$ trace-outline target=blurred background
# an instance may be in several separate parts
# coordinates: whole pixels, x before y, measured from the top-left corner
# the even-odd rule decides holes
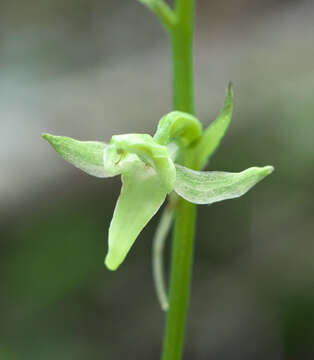
[[[146,227],[125,262],[117,272],[108,272],[103,265],[107,232],[120,185],[120,178],[102,180],[88,176],[63,161],[40,137],[40,133],[47,132],[83,139],[108,141],[112,134],[135,132],[153,133],[160,117],[171,110],[171,72],[166,35],[153,14],[134,0],[62,0],[28,1],[0,0],[0,301],[0,360],[159,359],[164,320],[154,292],[151,270],[151,241],[159,214]],[[228,80],[234,82],[236,106],[232,123],[220,148],[209,165],[209,169],[239,171],[251,166],[273,164],[277,170],[243,198],[199,208],[198,231],[195,247],[195,263],[189,316],[185,359],[206,360],[249,359],[300,360],[314,359],[314,76],[314,1],[263,0],[203,1],[197,2],[197,18],[195,52],[195,86],[197,114],[205,126],[214,120],[222,105]]]

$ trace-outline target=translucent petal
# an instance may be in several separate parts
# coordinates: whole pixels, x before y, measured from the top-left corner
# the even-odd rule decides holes
[[[209,204],[228,199],[236,198],[244,194],[256,184],[273,171],[273,166],[257,167],[252,167],[239,173],[208,171],[195,171],[176,164],[176,175],[175,190],[180,196],[189,201],[196,204]]]
[[[56,136],[48,134],[43,134],[42,137],[47,140],[59,155],[64,159],[76,167],[91,175],[102,178],[110,176],[105,172],[103,159],[105,150],[107,149],[108,145],[102,142],[92,141],[80,141],[73,139],[69,137],[61,136]]]
[[[152,167],[149,167],[140,161],[135,161],[130,170],[122,175],[122,180],[123,184],[120,196],[117,202],[109,230],[109,246],[107,255],[105,261],[106,266],[111,270],[116,270],[125,258],[137,237],[145,226],[158,210],[164,201],[167,193],[167,191],[162,184],[158,175]]]

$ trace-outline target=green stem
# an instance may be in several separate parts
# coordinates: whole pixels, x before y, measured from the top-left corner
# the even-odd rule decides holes
[[[177,110],[193,114],[194,110],[193,83],[193,38],[194,16],[194,0],[177,0],[176,5],[177,22],[175,27],[170,33],[172,49],[173,73],[173,85],[174,109]]]
[[[186,316],[188,305],[192,270],[194,234],[194,228],[196,213],[195,205],[179,198],[176,209],[176,216],[174,234],[172,249],[172,265],[170,281],[169,308],[167,314],[165,334],[164,338],[162,360],[181,360],[183,353],[185,330]]]
[[[165,333],[163,343],[163,347],[162,360],[181,360],[183,355],[186,321],[189,299],[193,260],[194,228],[196,216],[196,210],[195,205],[188,202],[181,198],[178,201],[175,212],[175,225],[172,249],[169,300],[169,309],[167,313]],[[177,21],[175,26],[170,33],[172,47],[173,65],[173,71],[174,109],[194,114],[193,83],[193,54],[192,50],[193,44],[194,12],[194,0],[176,0],[175,9]],[[193,164],[184,163],[185,166],[192,167]]]

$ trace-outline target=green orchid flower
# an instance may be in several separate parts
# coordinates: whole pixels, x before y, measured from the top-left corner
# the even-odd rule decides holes
[[[244,171],[237,173],[210,171],[200,171],[218,146],[230,122],[233,108],[233,92],[230,84],[222,112],[218,117],[206,130],[202,131],[201,123],[192,115],[176,111],[169,113],[161,119],[154,137],[147,134],[126,134],[113,136],[108,144],[95,141],[79,141],[68,137],[45,134],[42,135],[64,159],[78,168],[91,175],[102,178],[121,175],[122,183],[121,192],[115,207],[108,234],[108,250],[105,260],[105,264],[109,270],[116,270],[123,261],[140,233],[152,217],[156,214],[168,195],[174,192],[186,200],[198,204],[211,204],[215,202],[238,197],[244,194],[257,183],[273,171],[273,167],[269,166],[261,167],[252,167]],[[159,238],[163,240],[171,223],[169,215],[159,233]],[[183,163],[191,164],[191,168],[183,167]]]

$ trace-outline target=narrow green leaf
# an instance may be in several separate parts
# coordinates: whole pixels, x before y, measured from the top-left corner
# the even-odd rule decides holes
[[[42,134],[43,138],[48,141],[58,154],[67,161],[76,167],[91,175],[102,178],[108,176],[104,168],[104,152],[108,145],[102,142],[92,141],[80,141],[73,139],[69,137],[61,136],[56,136],[48,134]]]
[[[176,176],[175,190],[180,196],[189,201],[196,204],[209,204],[220,201],[240,197],[253,187],[256,184],[272,172],[274,168],[272,166],[258,167],[252,167],[239,173],[208,171],[195,171],[176,164]]]
[[[234,95],[231,82],[229,84],[223,108],[220,114],[216,120],[210,124],[208,128],[204,132],[195,150],[196,160],[198,169],[202,169],[219,145],[230,123],[232,115],[234,102]]]
[[[152,167],[148,167],[142,162],[138,160],[134,162],[131,169],[122,175],[122,180],[123,184],[120,196],[117,202],[109,230],[109,246],[107,255],[105,261],[106,266],[111,270],[116,270],[126,256],[138,236],[142,230],[158,210],[164,201],[167,193],[166,189],[162,184],[158,175]]]

